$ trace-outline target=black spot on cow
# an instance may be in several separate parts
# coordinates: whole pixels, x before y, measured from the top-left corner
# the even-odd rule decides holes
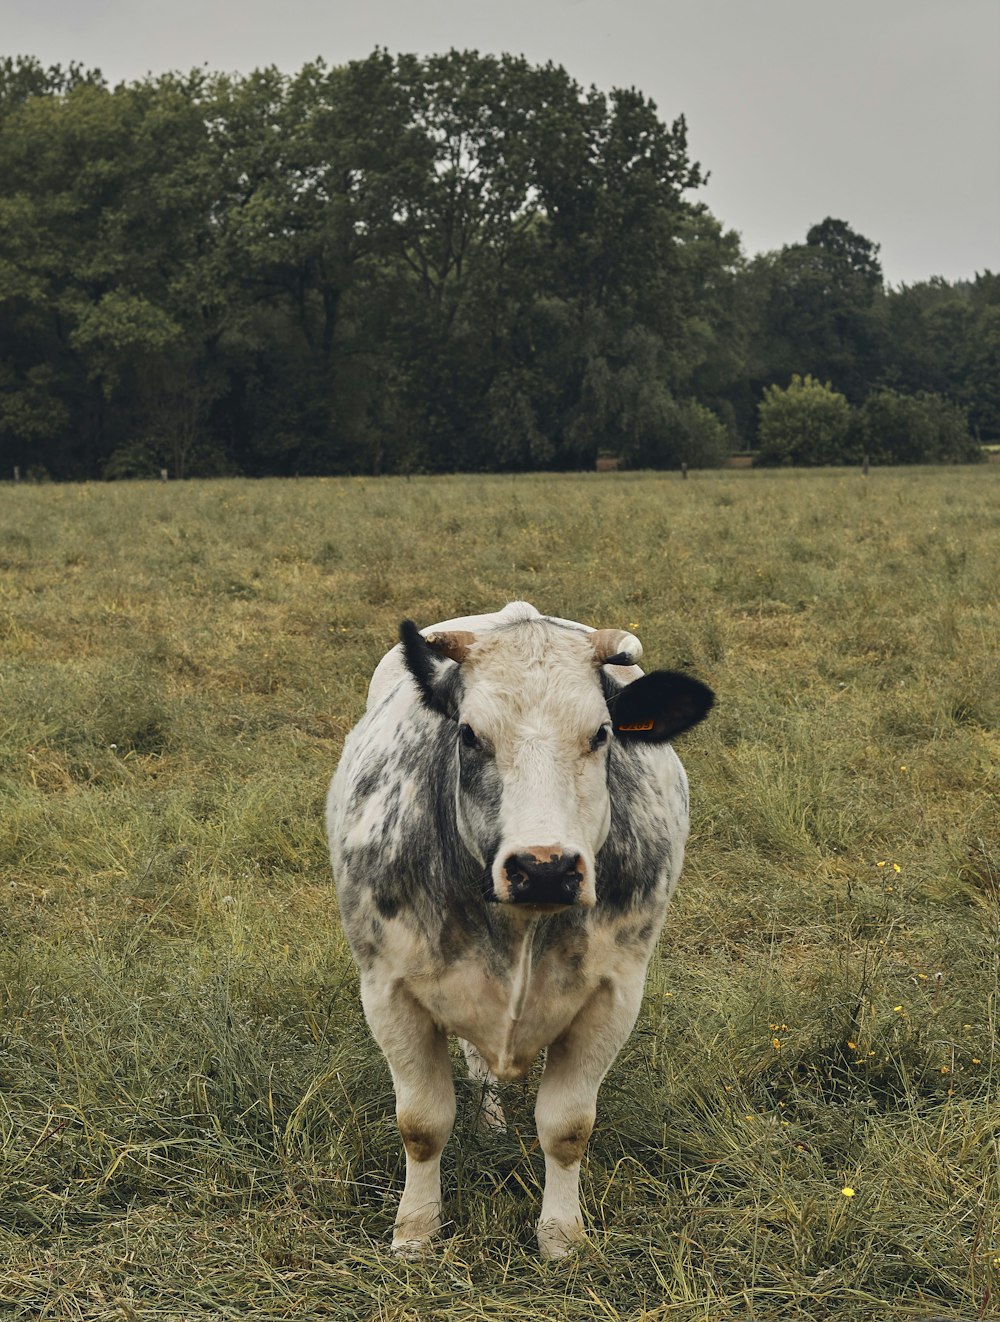
[[[367,972],[373,965],[379,953],[379,944],[375,941],[360,938],[353,943],[352,950],[360,968],[363,972]]]
[[[475,943],[475,933],[478,927],[481,931],[481,921],[478,914],[464,905],[460,905],[447,912],[441,920],[438,936],[438,952],[445,965],[454,964],[467,955]]]
[[[354,781],[350,798],[349,809],[356,809],[368,799],[381,785],[385,772],[382,762],[372,760],[360,773]]]
[[[404,777],[419,773],[422,769],[426,754],[425,740],[421,739],[409,739],[397,743],[394,754],[394,763],[399,773]]]
[[[633,948],[640,950],[646,947],[654,931],[654,924],[651,919],[641,923],[623,923],[615,933],[615,944],[622,949]]]
[[[552,915],[538,927],[535,955],[537,959],[543,954],[554,956],[560,972],[560,990],[564,992],[580,979],[589,944],[588,922],[586,911],[572,908],[565,913]]]
[[[463,796],[477,806],[487,820],[496,820],[500,811],[502,795],[502,784],[496,765],[493,761],[475,753],[466,753],[460,759],[460,780]]]
[[[395,888],[385,882],[384,877],[378,876],[372,888],[374,902],[379,913],[383,918],[391,919],[396,916],[400,908],[401,898]]]
[[[396,780],[386,792],[386,800],[383,807],[382,826],[383,838],[392,839],[397,833],[401,812],[401,784]]]

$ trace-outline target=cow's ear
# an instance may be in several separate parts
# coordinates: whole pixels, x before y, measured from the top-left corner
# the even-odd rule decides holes
[[[457,665],[449,659],[447,653],[429,645],[412,620],[404,620],[400,627],[400,637],[406,667],[416,683],[422,699],[426,706],[450,719],[457,719],[456,695],[457,677]]]
[[[703,720],[714,703],[714,695],[711,689],[696,679],[678,672],[656,671],[635,680],[608,700],[615,734],[623,741],[659,743],[668,741]]]

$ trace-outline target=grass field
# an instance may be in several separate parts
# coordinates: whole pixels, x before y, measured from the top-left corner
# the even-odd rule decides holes
[[[0,487],[0,1319],[273,1320],[311,1318],[728,1322],[1000,1316],[1000,793],[1000,469],[914,471],[617,475]],[[447,1229],[438,1256],[410,1264],[386,1251],[402,1170],[389,1075],[360,1015],[355,975],[337,921],[321,826],[323,792],[374,665],[407,614],[422,624],[521,597],[546,611],[639,633],[649,666],[690,667],[718,690],[717,712],[678,745],[693,786],[693,829],[685,875],[650,974],[641,1021],[605,1084],[582,1183],[592,1246],[561,1265],[540,1262],[533,1244],[543,1162],[533,1140],[531,1085],[505,1089],[511,1133],[487,1138],[474,1129],[475,1096],[459,1081],[459,1120],[445,1159]]]

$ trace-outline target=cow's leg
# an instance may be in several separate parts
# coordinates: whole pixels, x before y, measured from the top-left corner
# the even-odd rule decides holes
[[[462,1039],[461,1043],[468,1067],[470,1077],[481,1085],[480,1105],[477,1120],[478,1127],[491,1131],[501,1133],[506,1132],[506,1119],[498,1096],[498,1082],[480,1053],[473,1043]]]
[[[599,1086],[634,1025],[642,997],[643,970],[633,979],[615,984],[603,983],[576,1017],[567,1032],[549,1047],[537,1098],[535,1115],[539,1140],[545,1156],[545,1183],[537,1235],[540,1252],[547,1258],[560,1258],[585,1239],[579,1200],[579,1177],[581,1160],[593,1127]]]
[[[406,1155],[406,1179],[394,1226],[392,1249],[405,1257],[420,1253],[441,1223],[440,1161],[442,1152],[452,1129],[456,1111],[454,1087],[446,1035],[417,1001],[399,983],[379,986],[371,982],[362,986],[362,999],[368,1023],[389,1064],[395,1090],[397,1120]]]

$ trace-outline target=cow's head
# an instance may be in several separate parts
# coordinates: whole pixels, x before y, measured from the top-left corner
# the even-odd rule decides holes
[[[519,621],[479,635],[459,631],[422,636],[411,621],[404,621],[400,633],[406,663],[426,705],[451,722],[458,751],[457,817],[463,842],[483,866],[490,899],[536,911],[595,905],[595,857],[609,833],[611,815],[606,761],[611,743],[664,743],[700,721],[713,705],[712,690],[686,675],[663,671],[642,675],[632,668],[643,651],[636,637],[618,630],[582,631],[539,618]],[[612,667],[613,677],[602,675],[602,667]]]

